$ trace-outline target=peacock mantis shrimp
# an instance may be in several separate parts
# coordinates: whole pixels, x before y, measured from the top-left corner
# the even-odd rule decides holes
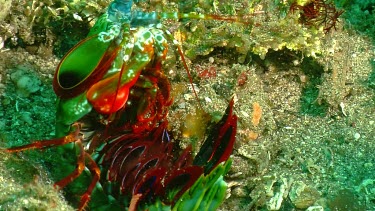
[[[161,23],[162,19],[178,20],[183,18],[194,19],[217,20],[247,23],[244,19],[237,17],[225,17],[192,13],[173,13],[145,12],[134,9],[134,4],[139,1],[117,0],[111,2],[106,13],[100,17],[85,39],[76,44],[62,59],[57,68],[54,76],[53,87],[58,98],[56,120],[56,139],[36,141],[30,144],[10,148],[6,151],[13,153],[33,149],[42,149],[72,143],[78,149],[76,170],[53,185],[59,189],[63,188],[81,175],[86,167],[92,175],[90,184],[81,196],[78,211],[87,208],[94,188],[102,189],[121,204],[131,210],[215,210],[224,201],[226,186],[223,177],[231,166],[230,156],[236,138],[237,117],[233,112],[233,100],[231,100],[225,114],[208,135],[197,155],[193,159],[191,146],[179,153],[175,151],[174,143],[167,129],[168,123],[167,119],[168,109],[173,101],[170,94],[171,85],[163,70],[163,64],[171,43],[181,56],[184,67],[188,71],[181,46]]]

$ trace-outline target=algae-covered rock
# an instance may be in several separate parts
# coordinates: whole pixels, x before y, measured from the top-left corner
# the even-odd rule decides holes
[[[305,183],[298,181],[300,182],[295,182],[292,186],[289,196],[290,199],[295,206],[297,208],[301,209],[305,209],[314,204],[315,201],[319,199],[320,195],[320,194],[315,188],[305,184]]]
[[[0,6],[1,4],[0,13],[0,21],[2,21],[8,14],[9,13],[12,0],[0,0]]]
[[[62,198],[62,194],[58,192],[46,178],[46,174],[40,169],[34,166],[29,162],[12,154],[0,152],[0,210],[38,210],[42,211],[49,210],[53,210],[70,211],[75,210]]]
[[[244,17],[238,23],[228,22],[191,21],[190,26],[190,31],[186,31],[186,55],[190,58],[195,58],[200,55],[206,55],[213,51],[215,47],[219,47],[234,48],[240,55],[237,62],[243,63],[246,54],[251,53],[258,55],[263,59],[265,58],[267,53],[271,51],[278,51],[284,49],[300,52],[308,56],[314,56],[326,53],[324,45],[322,42],[326,36],[322,27],[311,27],[301,24],[299,12],[293,12],[289,9],[291,5],[289,1],[260,1],[255,4],[249,4],[242,0],[238,0],[236,6],[226,5],[231,3],[221,3],[223,8],[231,7],[231,10],[221,10],[223,16],[234,17],[234,14]],[[217,12],[214,10],[209,13]],[[247,5],[241,7],[239,5]]]
[[[34,74],[33,74],[25,67],[20,66],[16,69],[14,69],[14,71],[11,75],[11,79],[16,86],[16,90],[18,95],[21,97],[27,97],[31,94],[37,92],[40,88],[41,82],[38,77]]]

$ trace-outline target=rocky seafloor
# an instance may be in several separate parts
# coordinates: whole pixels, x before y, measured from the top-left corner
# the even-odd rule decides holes
[[[208,116],[222,115],[231,96],[235,99],[235,111],[239,118],[236,144],[232,156],[233,162],[232,167],[226,178],[229,186],[227,198],[219,210],[375,210],[375,97],[374,84],[375,52],[372,41],[359,33],[345,26],[343,19],[337,23],[336,29],[326,34],[320,30],[314,30],[299,23],[297,14],[282,16],[272,14],[275,9],[269,1],[263,0],[254,5],[241,1],[234,1],[233,8],[227,9],[227,5],[215,4],[216,8],[208,11],[234,15],[230,11],[243,11],[239,8],[252,8],[254,22],[250,26],[239,23],[202,20],[185,23],[165,23],[183,45],[204,112],[197,107],[197,101],[192,93],[187,75],[172,47],[165,68],[172,83],[174,102],[168,117],[174,136],[183,138],[182,145],[190,142],[192,138],[203,136]],[[17,1],[12,5],[5,0],[0,15],[0,147],[10,147],[53,137],[55,116],[55,96],[52,89],[52,80],[55,69],[60,60],[65,38],[52,29],[47,20],[64,20],[55,16],[47,16],[42,20],[37,10],[60,11],[51,1]],[[74,166],[69,154],[62,156],[58,149],[49,149],[13,154],[0,151],[0,210],[73,210],[68,197],[53,188],[53,182],[67,174]],[[65,12],[68,17],[75,16],[64,22],[66,28],[83,25],[74,11],[75,7],[69,5],[71,13]],[[66,36],[79,40],[79,36],[86,28],[66,31]],[[203,0],[196,11],[200,12],[213,6]],[[97,4],[98,11],[106,6],[106,1],[89,1]],[[177,1],[159,3],[167,5],[165,9],[173,9]],[[65,1],[59,1],[61,9]]]

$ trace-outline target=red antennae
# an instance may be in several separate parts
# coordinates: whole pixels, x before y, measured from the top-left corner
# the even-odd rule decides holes
[[[182,62],[184,67],[187,72],[187,73],[189,80],[190,83],[192,87],[193,92],[198,102],[198,104],[200,108],[201,109],[202,109],[202,105],[201,104],[197,93],[194,87],[193,80],[186,62],[185,57],[182,51],[181,46],[177,44],[176,46],[177,46],[178,53],[180,54]]]

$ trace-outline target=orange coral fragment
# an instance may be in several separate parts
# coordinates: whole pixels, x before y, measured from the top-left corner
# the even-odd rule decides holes
[[[255,102],[253,103],[253,107],[252,122],[253,126],[258,126],[262,115],[262,109],[259,103]]]
[[[255,140],[257,139],[259,134],[253,131],[249,131],[248,134],[247,133],[249,139],[254,141]]]

